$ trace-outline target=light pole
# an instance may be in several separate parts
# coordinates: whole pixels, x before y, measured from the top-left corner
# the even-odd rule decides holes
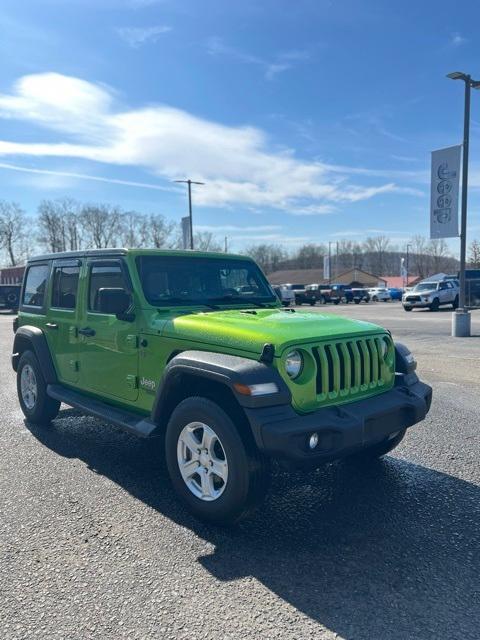
[[[462,72],[452,72],[447,75],[448,78],[455,80],[463,80],[465,85],[464,116],[463,154],[462,167],[462,185],[461,208],[460,256],[460,275],[459,308],[453,317],[452,334],[457,337],[466,337],[470,335],[470,314],[465,308],[466,299],[465,292],[466,241],[467,229],[467,210],[468,176],[469,142],[470,120],[470,106],[471,88],[480,89],[480,81],[473,80],[470,75]]]
[[[409,282],[409,249],[412,245],[409,243],[407,243],[406,250],[406,287],[408,287]]]
[[[176,180],[173,182],[180,183],[184,183],[188,185],[188,193],[189,215],[190,241],[190,249],[192,250],[194,249],[193,232],[192,205],[191,186],[192,184],[199,185],[203,185],[206,183],[193,181],[189,179],[185,180]]]

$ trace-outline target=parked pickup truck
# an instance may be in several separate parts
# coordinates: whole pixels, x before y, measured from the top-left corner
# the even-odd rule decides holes
[[[315,305],[317,302],[321,304],[325,304],[330,301],[330,290],[323,285],[317,284],[311,284],[305,286],[305,297],[309,302],[311,306]]]
[[[274,290],[281,302],[283,306],[287,307],[291,305],[295,305],[295,294],[293,290],[280,286],[275,286]]]
[[[93,428],[102,430],[106,421],[137,436],[162,440],[163,447],[152,447],[152,454],[165,458],[171,485],[179,497],[198,518],[214,523],[233,523],[249,515],[261,502],[267,491],[272,458],[290,466],[314,468],[343,457],[369,463],[394,449],[413,425],[423,420],[431,407],[432,389],[417,378],[415,358],[405,345],[395,343],[389,331],[375,324],[333,315],[284,309],[259,267],[247,256],[185,251],[105,249],[44,255],[28,259],[12,351],[19,403],[28,423],[47,428],[65,404],[99,419]],[[77,413],[53,433],[58,451],[81,416]],[[60,491],[55,460],[50,455],[52,484]],[[155,476],[155,491],[167,491],[166,479]],[[380,482],[389,474],[377,474],[375,491],[381,492]],[[77,429],[74,436],[78,443],[87,430]],[[296,491],[289,491],[285,498],[295,500]],[[134,465],[126,469],[133,483]],[[76,462],[64,457],[65,466]]]
[[[5,309],[10,310],[14,312],[18,310],[19,302],[20,295],[21,285],[0,285],[0,309]]]
[[[355,304],[358,304],[363,301],[366,303],[369,303],[371,298],[369,293],[367,289],[361,288],[352,288],[352,292],[353,300]]]

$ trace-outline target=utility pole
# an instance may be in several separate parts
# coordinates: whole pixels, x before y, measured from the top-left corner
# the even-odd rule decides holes
[[[228,238],[229,237],[225,236],[224,241],[224,252],[227,253],[228,253]]]
[[[406,285],[408,288],[409,280],[409,250],[412,245],[409,243],[408,242],[406,249]]]
[[[452,72],[446,76],[454,80],[463,80],[465,85],[464,110],[463,160],[462,161],[462,179],[461,212],[460,253],[460,268],[459,281],[460,285],[459,296],[459,307],[453,315],[452,322],[452,335],[455,337],[466,337],[470,336],[471,330],[471,319],[469,311],[465,308],[466,304],[466,276],[465,272],[466,264],[467,209],[468,183],[469,142],[470,124],[470,110],[471,88],[480,89],[480,81],[473,80],[471,76],[462,72]]]
[[[189,216],[190,240],[190,249],[192,250],[194,249],[193,230],[192,204],[191,186],[192,184],[199,185],[203,185],[206,183],[193,181],[189,179],[185,180],[176,180],[173,182],[179,183],[183,183],[187,184],[188,188],[188,194]]]

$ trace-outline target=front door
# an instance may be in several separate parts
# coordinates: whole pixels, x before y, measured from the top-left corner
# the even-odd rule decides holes
[[[109,260],[92,260],[88,262],[87,269],[86,294],[83,300],[83,307],[79,324],[80,385],[85,389],[101,395],[120,400],[135,401],[138,396],[138,341],[137,326],[134,320],[119,319],[116,315],[102,312],[99,303],[99,291],[103,288],[119,288],[131,291],[127,268],[123,261],[119,259]]]
[[[53,263],[52,272],[50,298],[45,326],[45,331],[50,351],[53,356],[58,377],[61,382],[76,383],[79,377],[77,323],[77,307],[79,278],[81,263],[78,259],[65,261],[58,260]]]

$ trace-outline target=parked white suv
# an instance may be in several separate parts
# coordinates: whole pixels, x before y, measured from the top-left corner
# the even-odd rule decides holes
[[[451,305],[454,310],[458,307],[459,299],[459,289],[457,281],[453,280],[446,280],[442,281],[428,281],[417,284],[412,290],[405,293],[402,298],[402,301],[405,311],[410,311],[414,308],[428,308],[432,311],[438,311],[439,307],[445,305]]]
[[[389,290],[384,287],[377,287],[368,289],[371,300],[375,302],[380,301],[387,302],[391,300],[391,296]]]
[[[273,287],[275,292],[281,301],[284,307],[285,306],[295,305],[295,292],[283,285]]]

